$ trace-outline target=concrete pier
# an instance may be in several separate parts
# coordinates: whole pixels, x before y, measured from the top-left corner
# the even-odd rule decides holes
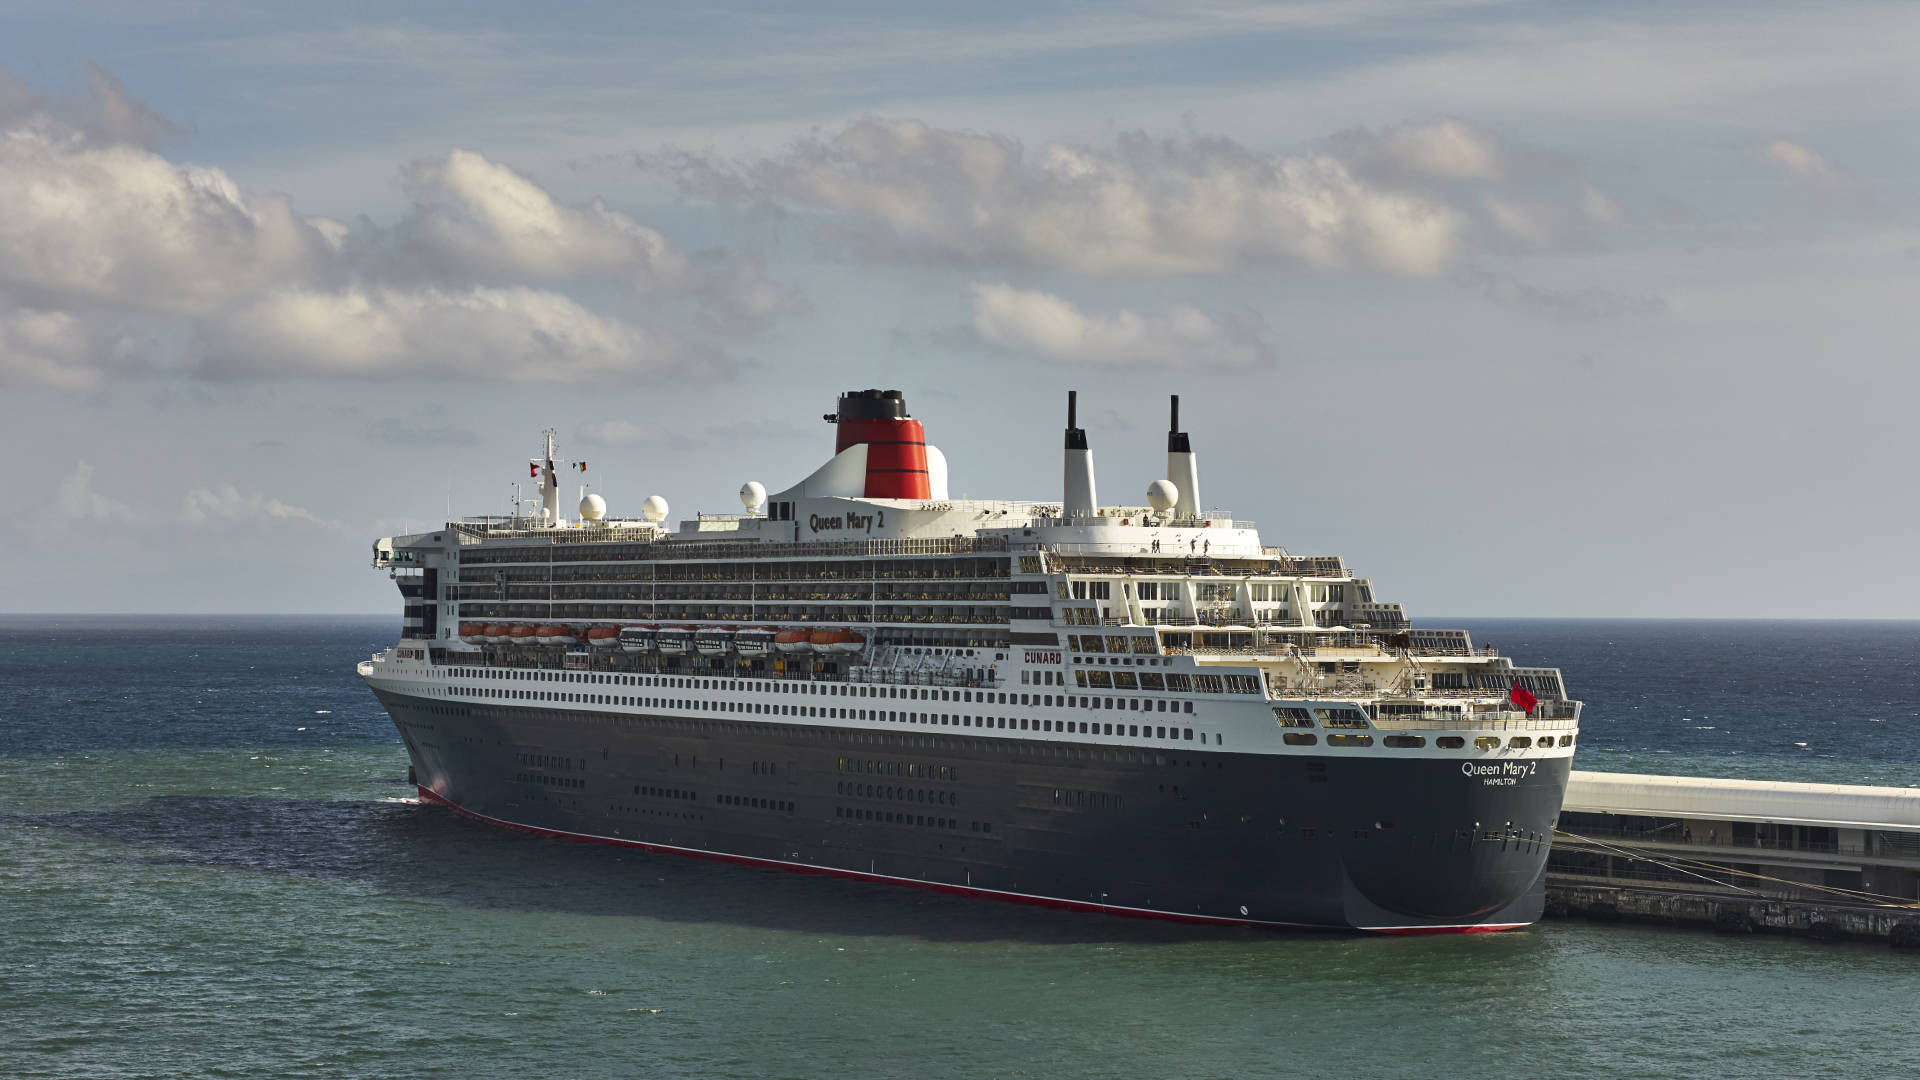
[[[1584,917],[1597,921],[1635,920],[1698,926],[1735,933],[1782,932],[1824,939],[1875,938],[1905,948],[1920,948],[1920,790],[1909,789],[1574,771],[1547,868],[1548,917]]]

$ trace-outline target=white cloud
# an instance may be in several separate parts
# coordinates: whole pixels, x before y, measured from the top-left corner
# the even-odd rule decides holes
[[[1085,313],[1070,302],[1052,294],[997,285],[975,285],[973,330],[984,342],[1068,364],[1112,368],[1149,367],[1191,371],[1244,370],[1268,362],[1272,351],[1263,325],[1251,317],[1217,318],[1188,305],[1176,305],[1160,316],[1143,316],[1125,308],[1111,315]]]
[[[186,494],[182,500],[181,518],[190,524],[253,523],[276,522],[302,522],[330,529],[340,528],[338,524],[321,518],[310,511],[255,492],[243,493],[232,483],[215,488],[198,487]]]
[[[722,354],[676,335],[600,316],[560,293],[522,288],[419,289],[351,288],[335,291],[283,290],[201,324],[209,373],[235,377],[295,376],[385,379],[423,375],[456,376],[526,382],[568,382],[621,379],[650,374],[713,375],[729,367]]]
[[[1332,154],[1280,156],[1258,154],[1228,139],[1193,135],[1167,139],[1122,134],[1109,148],[1051,145],[1031,153],[1010,137],[935,128],[917,121],[867,118],[829,137],[806,137],[777,157],[740,161],[673,153],[640,156],[640,166],[672,175],[686,191],[721,200],[748,197],[841,216],[839,224],[822,235],[868,257],[1024,265],[1102,275],[1216,273],[1252,266],[1298,263],[1426,276],[1437,273],[1457,249],[1466,220],[1461,212],[1438,197],[1368,185]]]
[[[52,516],[55,524],[131,522],[138,520],[139,516],[129,505],[94,491],[92,485],[95,467],[82,459],[62,481],[57,489]]]
[[[726,317],[760,324],[800,308],[794,293],[767,280],[759,260],[729,260],[718,254],[689,254],[660,233],[596,201],[583,207],[566,207],[532,179],[471,151],[456,149],[443,158],[415,162],[404,171],[404,182],[415,204],[398,230],[411,255],[428,260],[439,278],[466,278],[497,283],[542,279],[606,278],[622,282],[639,295],[690,296]]]
[[[1813,149],[1785,139],[1774,139],[1767,144],[1764,151],[1766,158],[1779,167],[1795,182],[1842,202],[1857,203],[1872,202],[1872,196],[1865,183],[1851,173],[1833,164]]]
[[[66,311],[21,307],[9,309],[0,306],[0,385],[27,385],[69,391],[92,392],[103,388],[110,377],[139,367],[137,342],[126,330],[105,319],[87,318]]]
[[[49,123],[27,123],[0,132],[0,274],[0,285],[46,307],[81,301],[139,311],[200,314],[285,280],[313,280],[323,275],[333,253],[322,233],[294,214],[288,201],[274,197],[248,199],[222,170],[177,165],[149,151],[125,144],[95,144],[72,130]]]
[[[1328,140],[1336,153],[1359,170],[1399,176],[1457,180],[1499,180],[1549,160],[1539,154],[1518,154],[1492,133],[1455,117],[1426,122],[1407,122],[1389,126],[1376,133],[1364,129],[1341,133]]]
[[[58,119],[10,75],[0,82],[0,383],[79,391],[99,390],[119,375],[165,370],[217,377],[328,376],[387,378],[419,373],[492,379],[558,381],[715,369],[725,358],[680,336],[591,312],[570,297],[531,284],[592,279],[620,281],[638,295],[689,297],[709,325],[729,331],[754,328],[802,306],[792,292],[767,280],[760,260],[684,251],[661,234],[603,206],[567,207],[526,177],[477,154],[460,150],[404,170],[414,208],[391,234],[298,215],[284,197],[248,195],[221,169],[177,164],[139,145],[178,130],[131,98],[113,76],[95,67],[93,133]],[[155,340],[195,342],[202,351],[159,363],[145,354],[129,323],[140,323]]]
[[[443,158],[414,162],[402,174],[415,206],[402,227],[408,240],[455,272],[506,281],[540,278],[617,277],[643,292],[683,289],[692,271],[692,259],[663,235],[597,203],[581,208],[563,206],[531,179],[471,151],[456,149]]]
[[[1009,136],[940,128],[916,120],[865,118],[831,135],[802,138],[780,154],[752,159],[671,152],[638,155],[639,167],[671,177],[685,192],[720,202],[755,201],[832,215],[819,238],[866,258],[1032,267],[1111,276],[1222,273],[1252,267],[1295,265],[1435,277],[1480,237],[1560,244],[1570,230],[1540,228],[1541,220],[1585,216],[1590,224],[1607,222],[1569,161],[1513,144],[1465,121],[1451,118],[1340,133],[1311,153],[1269,155],[1222,137],[1190,133],[1165,139],[1125,132],[1105,146],[1051,144],[1032,150]]]

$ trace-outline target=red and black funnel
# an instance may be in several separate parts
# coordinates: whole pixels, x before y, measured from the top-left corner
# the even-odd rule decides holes
[[[838,400],[837,412],[824,418],[837,425],[835,454],[857,444],[867,444],[867,465],[864,496],[871,498],[930,499],[931,491],[923,427],[906,412],[903,394],[897,390],[870,389],[843,393]]]

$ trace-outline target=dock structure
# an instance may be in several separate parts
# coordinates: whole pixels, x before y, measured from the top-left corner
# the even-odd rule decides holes
[[[1920,789],[1573,771],[1547,867],[1548,915],[1700,925],[1730,932],[1775,931],[1824,938],[1877,938],[1905,948],[1920,948]]]

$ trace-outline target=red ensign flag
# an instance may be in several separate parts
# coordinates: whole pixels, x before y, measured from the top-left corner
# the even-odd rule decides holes
[[[1524,709],[1530,717],[1538,699],[1533,693],[1515,681],[1511,684],[1510,693],[1510,701]]]

